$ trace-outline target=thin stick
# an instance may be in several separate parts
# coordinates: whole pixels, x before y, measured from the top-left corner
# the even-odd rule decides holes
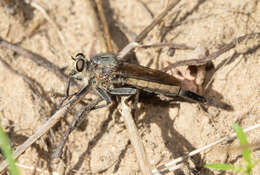
[[[152,175],[151,166],[147,158],[147,156],[145,152],[144,145],[143,145],[139,135],[135,124],[130,109],[125,103],[126,98],[122,98],[121,102],[122,106],[122,111],[121,113],[124,119],[124,122],[127,128],[130,139],[131,142],[134,148],[137,158],[138,161],[143,174],[148,175]]]
[[[166,170],[171,171],[173,171],[170,169],[175,169],[174,165],[188,158],[189,157],[193,156],[199,153],[216,145],[222,142],[227,141],[236,137],[236,133],[233,133],[226,136],[212,143],[200,148],[195,150],[184,156],[182,156],[174,160],[164,164],[160,166],[156,169],[153,170],[153,174],[156,175],[161,175],[157,172],[161,172]],[[243,129],[244,132],[248,132],[258,128],[260,128],[260,124],[256,124],[256,125],[249,127],[245,129]]]
[[[139,48],[144,48],[144,49],[152,47],[169,47],[177,49],[186,50],[192,50],[196,48],[189,46],[188,46],[185,44],[179,44],[168,42],[170,43],[161,43],[145,44],[137,46]]]
[[[111,37],[110,35],[108,26],[107,21],[105,17],[102,3],[102,0],[96,0],[97,7],[100,18],[103,26],[105,37],[106,42],[107,46],[108,52],[113,53],[113,48],[111,42]]]
[[[141,46],[136,42],[131,42],[125,46],[120,52],[117,56],[119,60],[121,60],[131,51],[135,48],[139,46]]]
[[[138,0],[139,3],[145,8],[152,18],[154,17],[154,14],[153,13],[148,6],[148,5],[141,0]]]
[[[192,65],[203,65],[210,61],[214,60],[215,59],[219,56],[235,47],[242,42],[247,39],[250,39],[255,38],[260,36],[260,33],[250,33],[252,34],[247,34],[239,37],[235,39],[229,43],[225,45],[217,51],[213,53],[206,57],[199,59],[194,59],[179,61],[175,63],[171,64],[164,68],[165,71],[167,71],[174,68],[179,66]]]
[[[39,96],[40,94],[40,98],[45,100],[50,106],[51,108],[55,108],[55,104],[47,97],[46,98],[46,93],[41,85],[37,82],[31,78],[29,77],[25,74],[15,69],[0,56],[0,61],[3,65],[6,68],[12,73],[14,73],[16,75],[21,76],[26,83],[30,86],[30,85],[33,86],[34,90]]]
[[[123,60],[122,59],[128,54],[125,53],[128,53],[135,48],[141,45],[137,43],[139,43],[143,40],[150,31],[159,23],[160,23],[163,18],[167,15],[169,11],[177,5],[180,1],[181,0],[177,0],[175,1],[174,1],[152,21],[151,24],[146,27],[135,39],[135,41],[131,42],[126,46],[122,49],[118,55],[119,59]]]
[[[174,1],[170,4],[169,5],[167,8],[156,17],[154,19],[150,25],[149,25],[136,37],[135,42],[141,42],[152,29],[159,23],[160,23],[163,18],[167,15],[169,11],[175,7],[180,1],[181,0],[176,0]]]
[[[51,117],[48,121],[44,124],[31,136],[25,141],[22,145],[18,146],[13,155],[15,159],[19,156],[28,148],[38,139],[43,135],[52,127],[63,117],[64,117],[69,110],[76,104],[90,91],[91,83],[89,83],[89,84],[80,90],[74,97],[70,99],[68,103],[66,104],[61,108],[53,115]],[[6,168],[8,164],[6,160],[4,160],[0,165],[0,172],[1,172]]]
[[[99,26],[99,21],[97,17],[97,15],[95,11],[95,5],[94,1],[88,1],[88,0],[86,1],[88,9],[86,10],[88,10],[88,14],[90,15],[92,23],[94,24],[90,26],[92,26],[95,28],[91,30],[93,31],[91,31],[93,36],[96,36],[97,39],[95,40],[98,40],[101,46],[101,52],[107,52],[105,40],[103,36],[103,34]]]
[[[48,22],[52,25],[58,34],[59,37],[62,44],[65,49],[64,50],[68,56],[70,54],[68,53],[66,47],[67,49],[67,42],[66,44],[65,38],[58,27],[56,23],[52,20],[48,14],[45,9],[38,4],[34,2],[30,2],[30,5],[40,11]]]
[[[42,56],[38,54],[34,53],[33,52],[16,45],[9,42],[5,40],[3,40],[0,36],[0,47],[6,48],[15,52],[16,52],[21,55],[25,57],[30,59],[30,60],[34,62],[38,65],[43,67],[57,75],[62,81],[66,81],[69,77],[62,71],[61,70],[59,67],[52,63],[48,60]],[[74,80],[73,83],[73,84],[77,84]]]
[[[74,118],[69,128],[64,135],[61,142],[52,155],[52,158],[57,158],[61,156],[63,148],[69,136],[75,128],[77,128],[82,122],[91,110],[95,109],[95,107],[98,103],[102,101],[102,99],[100,98],[98,98],[95,100],[90,104],[84,107],[80,113],[74,117]]]
[[[139,44],[136,42],[131,42],[126,46],[124,47],[118,55],[117,57],[120,59],[121,59],[125,56],[132,50],[136,48],[143,48],[145,49],[151,47],[163,47],[167,46],[172,48],[186,50],[191,50],[196,49],[190,46],[188,46],[184,44],[167,43],[163,43],[147,44],[142,44],[144,45]]]

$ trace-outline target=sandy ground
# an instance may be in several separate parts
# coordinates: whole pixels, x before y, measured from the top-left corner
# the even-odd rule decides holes
[[[204,93],[206,98],[213,99],[217,103],[223,102],[232,105],[233,111],[209,106],[208,112],[203,111],[198,104],[186,102],[177,102],[173,105],[161,105],[147,102],[139,103],[136,122],[150,162],[154,167],[183,155],[195,149],[212,142],[232,132],[232,123],[237,122],[244,128],[259,123],[260,99],[260,54],[258,41],[258,47],[250,51],[245,45],[242,49],[233,49],[222,55],[213,61],[216,71],[211,85]],[[128,134],[117,108],[108,107],[91,112],[86,122],[77,130],[72,133],[67,143],[63,159],[58,161],[51,161],[50,156],[53,150],[68,127],[67,123],[63,121],[53,129],[53,133],[39,140],[18,159],[19,164],[27,167],[20,167],[20,171],[24,174],[50,174],[54,172],[61,174],[123,174],[127,175],[141,174],[133,148],[129,141]],[[42,13],[29,5],[23,6],[24,12],[20,9],[7,8],[3,3],[0,9],[0,37],[12,43],[17,43],[21,46],[44,57],[67,73],[72,69],[73,61],[70,56],[82,52],[88,55],[93,44],[97,53],[105,50],[97,37],[95,22],[91,15],[89,4],[83,0],[52,1],[38,0],[36,3],[45,9],[58,26],[64,38],[64,43],[62,43],[56,30],[51,23],[47,21]],[[183,0],[168,15],[161,24],[155,27],[145,39],[144,43],[172,42],[183,43],[193,47],[202,46],[206,47],[210,53],[216,51],[223,45],[242,35],[260,31],[260,3],[256,0],[245,0],[229,1],[223,0],[193,1]],[[57,77],[54,73],[24,57],[4,48],[0,48],[0,56],[16,70],[37,82],[39,86],[34,86],[39,92],[33,91],[23,77],[11,71],[0,62],[0,118],[3,126],[9,134],[13,147],[17,146],[37,130],[51,115],[55,111],[54,107],[60,100],[56,93],[64,94],[65,82]],[[108,12],[108,23],[116,29],[111,32],[115,39],[114,45],[121,48],[130,41],[138,34],[165,8],[166,2],[157,0],[110,0],[104,11]],[[205,163],[230,162],[239,165],[242,161],[239,151],[228,151],[229,146],[238,148],[238,141],[227,144],[222,144],[193,157],[179,170],[167,174],[195,174],[195,167],[198,171],[197,174],[208,175],[220,174],[218,172],[201,168]],[[168,48],[161,49],[138,49],[136,53],[139,64],[160,69],[166,65],[167,61],[173,62],[190,58],[191,51],[177,50],[173,58],[168,55]],[[253,145],[259,143],[260,129],[248,133],[248,140]],[[252,156],[256,159],[260,157],[260,150],[255,150]],[[260,174],[260,165],[254,168],[254,175]],[[67,121],[71,121],[73,115],[67,115]],[[53,105],[46,102],[45,97],[49,98]],[[164,38],[161,33],[169,29]],[[86,99],[96,98],[92,95]],[[116,31],[120,29],[122,33]]]

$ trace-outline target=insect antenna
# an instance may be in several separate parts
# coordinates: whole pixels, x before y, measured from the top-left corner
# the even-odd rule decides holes
[[[72,56],[71,55],[71,59],[75,61],[77,60]]]

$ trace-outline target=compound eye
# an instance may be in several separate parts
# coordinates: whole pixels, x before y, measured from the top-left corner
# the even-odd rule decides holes
[[[80,59],[77,60],[76,65],[76,69],[78,72],[82,72],[84,68],[85,64],[85,60],[80,58]]]

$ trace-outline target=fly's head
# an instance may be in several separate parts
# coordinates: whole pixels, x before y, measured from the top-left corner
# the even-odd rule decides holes
[[[89,79],[93,77],[93,64],[92,66],[91,61],[89,61],[86,59],[84,54],[80,53],[79,53],[74,57],[71,58],[75,61],[74,71],[73,69],[72,73],[72,77],[78,80],[80,80],[87,83]]]

